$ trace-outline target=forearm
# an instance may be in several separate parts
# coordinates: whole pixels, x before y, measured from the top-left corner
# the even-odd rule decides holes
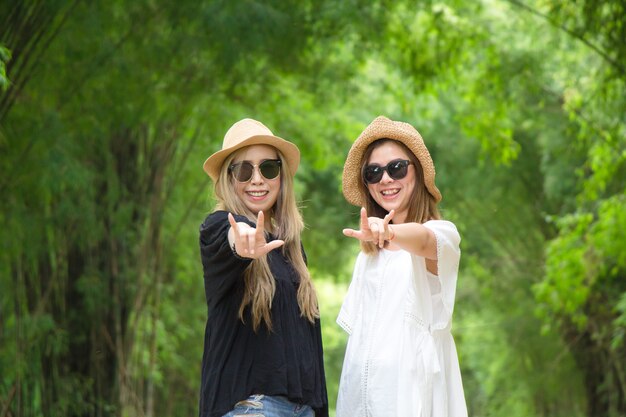
[[[429,259],[437,260],[437,246],[435,234],[431,230],[419,223],[404,223],[402,224],[389,224],[391,234],[390,239],[390,243],[413,254]]]

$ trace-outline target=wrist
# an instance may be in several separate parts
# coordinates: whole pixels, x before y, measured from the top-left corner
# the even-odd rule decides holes
[[[391,224],[389,224],[388,227],[389,232],[389,236],[387,240],[387,241],[391,242],[395,237],[395,230],[393,229]]]

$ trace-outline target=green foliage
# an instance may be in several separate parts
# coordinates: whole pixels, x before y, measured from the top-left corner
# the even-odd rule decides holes
[[[578,334],[582,337],[589,338],[594,350],[609,357],[620,357],[626,351],[623,338],[625,284],[623,279],[626,269],[626,242],[623,237],[623,231],[626,226],[626,201],[623,194],[604,200],[598,205],[597,215],[581,212],[559,220],[559,236],[551,241],[547,251],[545,279],[534,287],[536,296],[540,302],[539,311],[547,326],[558,326],[570,334]],[[619,403],[615,404],[611,398],[617,392],[608,389],[613,378],[620,380],[624,374],[610,362],[605,364],[601,362],[600,371],[602,375],[601,402],[610,415],[619,415]]]
[[[585,259],[594,255],[588,254],[588,247],[584,244],[586,233],[593,219],[591,215],[573,215],[560,219],[561,235],[550,242],[547,251],[546,279],[536,286],[536,290],[539,301],[543,301],[550,310],[570,317],[573,322],[582,327],[586,324],[586,317],[581,310],[588,300],[590,289],[595,279]]]
[[[347,339],[347,334],[336,323],[343,298],[347,292],[348,286],[344,283],[338,283],[334,281],[340,280],[345,282],[348,277],[326,276],[313,270],[312,273],[315,280],[316,291],[320,300],[320,305],[324,354],[325,370],[330,412],[334,415],[335,408],[342,365]]]
[[[8,62],[9,62],[11,58],[11,54],[10,50],[0,44],[0,91],[4,91],[9,87],[10,81],[6,75],[6,66]]]

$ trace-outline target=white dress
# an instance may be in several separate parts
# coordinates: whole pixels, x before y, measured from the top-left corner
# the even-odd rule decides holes
[[[349,334],[340,382],[336,411],[336,417],[467,417],[467,412],[455,343],[450,332],[460,254],[460,237],[454,224],[448,221],[434,220],[423,224],[434,232],[437,241],[438,277],[426,271],[425,259],[402,250],[392,251],[384,249],[371,256],[360,253],[357,258],[351,283],[336,322]]]

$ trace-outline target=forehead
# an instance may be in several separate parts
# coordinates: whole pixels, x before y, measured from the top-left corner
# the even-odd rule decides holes
[[[267,159],[277,159],[278,155],[276,149],[269,145],[252,145],[241,149],[237,153],[234,159],[235,162],[243,161],[247,161],[256,162]]]
[[[386,163],[395,159],[409,159],[409,155],[405,148],[397,143],[393,141],[385,141],[374,148],[368,160],[368,163]]]

